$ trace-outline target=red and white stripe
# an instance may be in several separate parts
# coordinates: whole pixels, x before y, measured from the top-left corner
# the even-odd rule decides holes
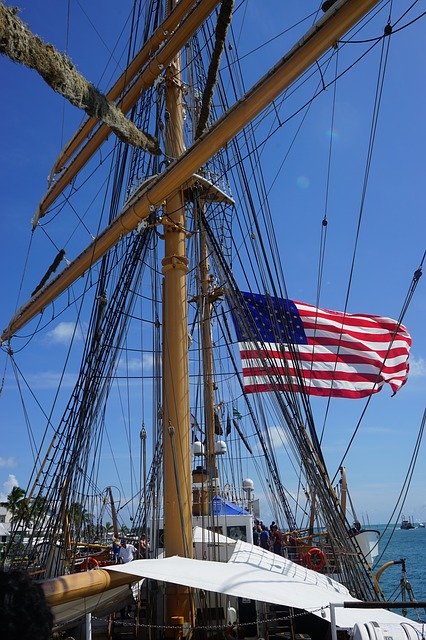
[[[308,345],[294,345],[290,351],[289,346],[270,343],[239,342],[243,371],[245,392],[271,391],[275,389],[282,390],[303,391],[311,395],[353,398],[360,398],[379,392],[385,382],[389,383],[394,393],[405,383],[408,373],[408,360],[411,338],[404,326],[389,318],[359,314],[347,314],[317,308],[308,304],[295,302],[308,340]]]

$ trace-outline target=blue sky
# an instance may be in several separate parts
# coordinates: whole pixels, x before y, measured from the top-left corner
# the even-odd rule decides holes
[[[277,174],[297,122],[286,125],[269,140],[264,152],[267,185],[290,298],[315,303],[320,231],[325,205],[325,171],[331,135],[333,140],[328,209],[328,240],[321,305],[341,310],[344,305],[361,197],[375,85],[380,52],[379,47],[340,80],[336,96],[335,122],[331,132],[332,88],[314,102],[298,137],[297,148]],[[426,124],[423,116],[426,94],[424,58],[425,19],[393,35],[391,45],[348,310],[398,318],[414,272],[426,247],[426,219],[424,207]],[[0,198],[2,226],[0,257],[2,302],[0,310],[2,328],[14,312],[30,238],[30,221],[46,186],[46,179],[59,151],[83,116],[52,91],[35,72],[0,59],[3,90],[0,105]],[[426,288],[422,280],[403,320],[413,338],[410,380],[393,399],[387,388],[373,398],[346,463],[352,496],[361,515],[375,522],[387,520],[405,476],[425,407],[426,387]],[[81,72],[103,88],[110,84],[110,75],[101,76],[109,57],[122,64],[123,38],[114,49],[104,44],[116,41],[129,14],[129,3],[71,1],[68,31],[66,25],[67,5],[55,2],[37,0],[20,4],[22,19],[40,36],[62,50],[66,49]],[[6,375],[0,411],[3,434],[0,455],[0,492],[7,493],[14,482],[25,486],[31,462],[29,437],[9,368]],[[25,364],[41,401],[46,400],[59,376],[58,362],[66,352],[73,318],[65,317],[31,345]],[[299,1],[283,3],[276,1],[270,3],[271,12],[266,16],[263,4],[248,1],[244,14],[250,35],[239,43],[242,56],[281,32],[298,17],[315,12],[319,3],[309,0],[301,10]],[[331,406],[323,448],[332,471],[339,465],[340,457],[364,408],[364,401],[335,401]],[[279,58],[312,22],[312,18],[295,31],[261,49],[261,55],[248,55],[244,63],[248,86]],[[403,512],[426,521],[426,466],[418,463]],[[35,235],[31,252],[42,273],[54,255],[44,258],[42,237]],[[380,35],[387,18],[386,10],[369,26],[370,37]],[[397,26],[404,25],[425,11],[425,2],[419,2]],[[320,426],[326,407],[325,399],[311,401]],[[410,3],[400,2],[393,7],[393,22],[401,15]],[[31,284],[24,282],[19,298],[20,304],[27,298]],[[63,389],[69,388],[72,375],[63,382]],[[419,458],[424,461],[424,444]]]

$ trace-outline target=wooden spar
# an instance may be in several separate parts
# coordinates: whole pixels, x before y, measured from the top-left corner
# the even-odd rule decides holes
[[[7,340],[61,293],[65,290],[125,235],[134,230],[142,220],[149,215],[150,207],[159,205],[171,194],[182,187],[203,164],[231,139],[299,76],[342,35],[376,4],[379,0],[340,0],[329,11],[290,52],[239,101],[227,112],[196,142],[160,176],[141,189],[125,207],[121,215],[115,220],[58,276],[41,290],[25,305],[20,309],[0,337],[1,342]]]
[[[202,0],[177,28],[170,38],[149,63],[136,81],[118,104],[123,113],[127,113],[136,103],[140,96],[142,91],[148,88],[161,73],[165,66],[169,64],[195,31],[199,28],[220,0]],[[93,155],[99,147],[112,132],[108,127],[101,124],[70,164],[57,179],[40,203],[33,220],[33,227],[37,224],[38,219],[43,216],[51,205]]]
[[[117,514],[114,501],[112,491],[112,489],[109,485],[108,490],[110,501],[111,512],[114,538],[115,537],[117,539],[119,534],[119,530],[118,523]]]
[[[109,101],[115,101],[120,95],[132,82],[138,73],[147,62],[149,58],[170,35],[176,28],[183,17],[195,3],[194,0],[181,0],[163,22],[155,31],[112,87],[108,92],[106,96]],[[60,172],[71,157],[93,130],[98,122],[97,118],[87,118],[75,134],[69,141],[60,154],[52,170],[51,175],[52,176]]]
[[[104,569],[97,569],[97,570],[61,576],[61,577],[43,581],[41,584],[47,600],[50,606],[68,603],[88,596],[102,593],[107,590],[111,589],[140,580],[140,577],[130,575],[118,572],[109,572]]]
[[[184,192],[182,186],[166,200],[164,223],[165,253],[162,263],[163,280],[163,360],[162,369],[163,391],[163,462],[164,544],[166,556],[193,557],[192,513],[191,450],[190,431],[187,285],[188,261],[186,254],[186,218]],[[180,56],[178,54],[166,71],[166,108],[169,115],[165,135],[167,157],[179,158],[184,151],[183,126],[183,104]],[[166,624],[173,625],[176,621],[194,624],[196,615],[189,587],[167,583],[165,599]],[[170,0],[169,5],[170,11],[176,2]],[[172,630],[171,637],[176,635]]]

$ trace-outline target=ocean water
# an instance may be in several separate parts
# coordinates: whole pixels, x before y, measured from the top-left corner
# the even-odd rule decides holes
[[[406,566],[406,579],[410,582],[414,597],[418,601],[426,601],[426,528],[417,528],[409,530],[401,530],[398,524],[393,532],[389,530],[385,532],[385,525],[369,525],[369,528],[379,530],[382,535],[379,545],[379,563],[376,559],[375,571],[387,561],[404,559]],[[390,600],[401,600],[400,580],[402,576],[402,565],[394,565],[384,571],[380,580],[380,585],[386,597]],[[414,620],[421,619],[426,621],[426,612],[422,609],[415,610],[411,609],[407,615]]]

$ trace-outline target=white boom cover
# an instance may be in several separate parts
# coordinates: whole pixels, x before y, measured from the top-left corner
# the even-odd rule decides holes
[[[145,560],[138,560],[122,565],[107,567],[108,570],[122,572],[137,576],[144,577],[219,593],[302,609],[330,621],[329,603],[358,601],[349,594],[348,589],[336,581],[324,575],[300,566],[282,557],[245,542],[237,541],[233,555],[227,563],[182,558],[177,556],[159,559]],[[336,608],[336,622],[338,627],[352,629],[356,623],[375,621],[379,623],[394,623],[407,622],[406,618],[382,609],[350,609]]]

